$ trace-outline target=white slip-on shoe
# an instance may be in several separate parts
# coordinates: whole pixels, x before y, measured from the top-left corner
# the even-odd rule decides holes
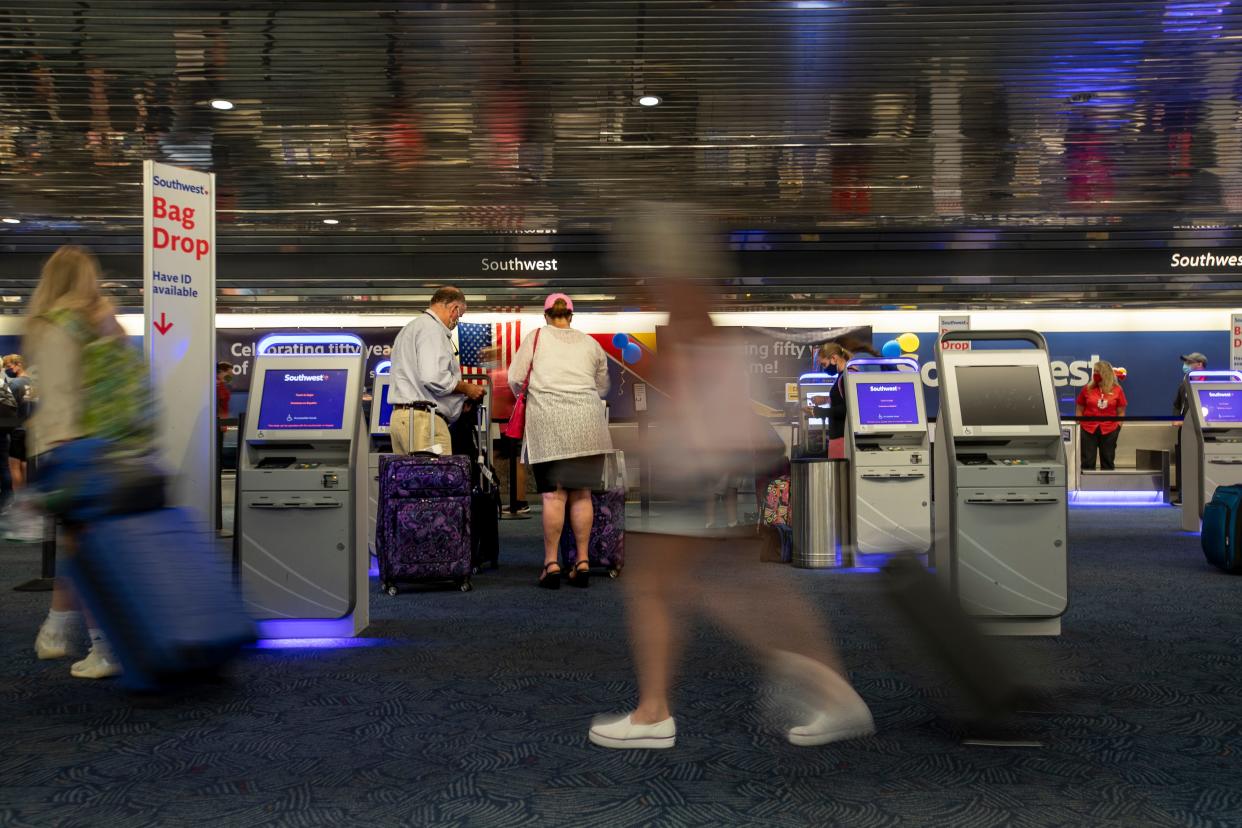
[[[35,641],[34,648],[38,659],[43,660],[65,658],[69,653],[69,637],[66,629],[54,630],[46,620],[40,627]]]
[[[93,646],[86,658],[73,664],[70,671],[73,677],[91,679],[99,679],[117,676],[122,672],[122,668],[112,655],[99,646]]]
[[[594,744],[613,749],[664,749],[674,747],[676,732],[675,722],[672,717],[651,725],[634,724],[631,719],[632,713],[618,718],[597,719],[589,730],[589,740]]]
[[[874,720],[866,704],[859,698],[857,704],[851,704],[828,710],[816,711],[810,723],[792,728],[787,733],[788,742],[798,746],[815,746],[868,736],[875,732]]]
[[[791,652],[779,651],[773,655],[772,666],[776,674],[791,685],[801,706],[811,711],[808,723],[790,728],[786,735],[790,743],[800,746],[816,746],[870,735],[875,732],[874,720],[866,703],[843,677],[826,665],[812,659]]]

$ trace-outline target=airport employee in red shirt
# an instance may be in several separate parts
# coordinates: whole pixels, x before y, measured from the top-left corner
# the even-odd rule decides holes
[[[1124,416],[1127,405],[1125,393],[1118,382],[1115,371],[1109,362],[1101,360],[1094,364],[1092,381],[1080,392],[1076,402],[1076,415],[1080,417],[1091,417]],[[1116,421],[1085,421],[1080,423],[1081,455],[1081,469],[1086,470],[1095,470],[1097,451],[1101,469],[1108,471],[1114,470],[1115,453],[1120,431],[1120,423]]]

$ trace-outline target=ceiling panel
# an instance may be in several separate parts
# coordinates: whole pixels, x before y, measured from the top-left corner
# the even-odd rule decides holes
[[[835,243],[851,232],[918,231],[933,245],[961,230],[1113,232],[1194,227],[1234,228],[1242,202],[1242,8],[1223,0],[1164,2],[882,2],[875,1],[370,3],[36,2],[8,1],[0,11],[0,215],[22,223],[0,225],[0,250],[36,252],[59,238],[89,238],[132,245],[141,229],[141,161],[150,158],[216,172],[221,251],[245,248],[248,239],[291,238],[304,254],[383,236],[389,256],[414,255],[440,233],[467,250],[462,234],[550,234],[565,241],[608,230],[609,218],[637,199],[690,201],[729,228],[818,232]],[[529,299],[534,289],[509,281],[505,298]],[[803,292],[772,284],[772,301]],[[227,113],[209,106],[216,97],[235,102]],[[655,108],[636,103],[643,93],[661,97]],[[367,278],[343,266],[341,279]]]

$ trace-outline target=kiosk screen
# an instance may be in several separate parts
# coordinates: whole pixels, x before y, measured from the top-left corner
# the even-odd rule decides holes
[[[821,390],[809,391],[805,392],[805,405],[812,410],[807,420],[808,425],[823,426],[828,422],[828,411],[830,403],[829,396],[829,390],[826,388]]]
[[[1232,389],[1213,390],[1201,389],[1197,392],[1205,423],[1218,423],[1222,422],[1231,423],[1242,422],[1242,390]]]
[[[312,370],[294,369],[267,369],[264,375],[258,429],[271,431],[288,430],[333,430],[342,428],[349,371],[345,369]]]
[[[955,374],[958,400],[963,426],[1027,426],[1048,424],[1044,387],[1041,382],[1039,368],[1033,365],[1001,366],[975,366],[957,366]]]
[[[388,428],[390,424],[392,412],[392,404],[389,400],[390,383],[384,383],[382,387],[380,403],[379,417],[377,427],[382,428]]]
[[[856,388],[858,407],[858,421],[860,425],[915,425],[919,423],[917,402],[915,396],[915,385],[911,383],[887,383],[875,381],[859,382]]]

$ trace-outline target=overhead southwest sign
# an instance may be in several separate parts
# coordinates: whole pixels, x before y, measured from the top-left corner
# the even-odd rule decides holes
[[[160,409],[158,445],[165,467],[175,471],[171,495],[172,502],[193,509],[206,527],[214,522],[216,422],[215,378],[215,266],[214,175],[147,161],[143,167],[144,227],[144,274],[145,348]]]
[[[1199,268],[1242,267],[1242,255],[1219,255],[1208,252],[1190,255],[1173,252],[1170,263],[1172,268]]]
[[[558,262],[556,258],[531,260],[514,257],[506,260],[495,260],[488,258],[482,258],[481,267],[484,272],[494,271],[517,272],[544,271],[558,271]]]

